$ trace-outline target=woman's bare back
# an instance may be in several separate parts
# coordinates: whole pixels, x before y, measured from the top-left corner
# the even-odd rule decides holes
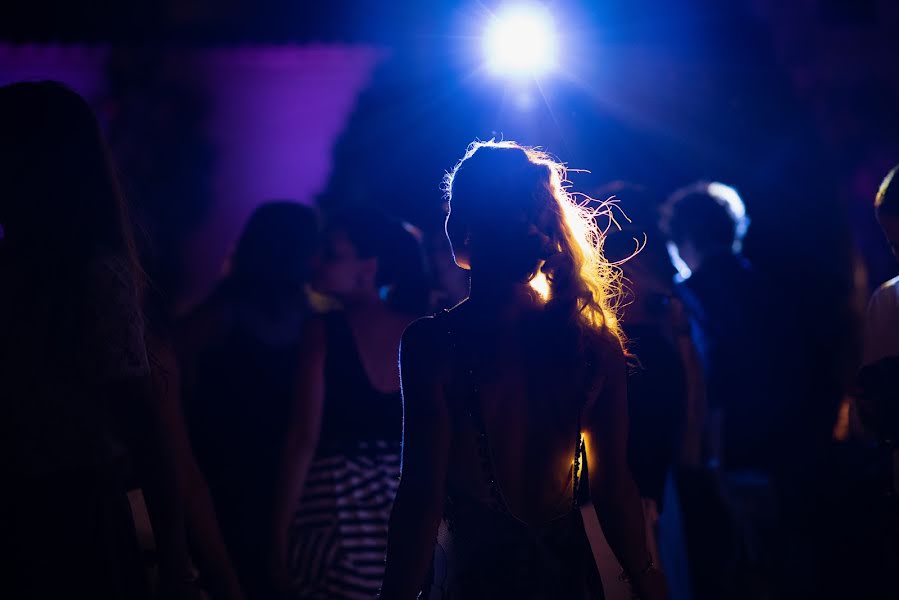
[[[564,357],[577,355],[569,348],[559,348],[556,336],[541,339],[541,330],[547,327],[536,311],[499,319],[489,318],[467,302],[447,316],[454,353],[453,365],[448,375],[448,402],[453,423],[453,442],[449,456],[448,479],[451,493],[461,493],[479,501],[490,502],[492,493],[487,479],[494,476],[508,512],[528,524],[541,525],[571,510],[573,498],[573,469],[578,441],[580,412],[591,397],[583,362],[565,361]],[[485,465],[480,456],[483,446],[479,439],[482,427],[489,441],[489,465]],[[469,414],[472,402],[478,403],[483,423]]]

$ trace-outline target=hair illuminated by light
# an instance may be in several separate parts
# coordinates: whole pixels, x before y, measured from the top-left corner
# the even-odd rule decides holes
[[[623,340],[617,317],[620,297],[620,269],[605,259],[602,251],[604,234],[597,224],[598,217],[607,216],[613,222],[609,202],[597,202],[585,195],[570,191],[566,167],[541,150],[509,141],[488,140],[471,143],[464,156],[445,177],[444,187],[452,216],[458,205],[473,223],[477,221],[488,239],[523,245],[526,249],[491,247],[491,252],[529,256],[536,239],[542,240],[539,252],[525,268],[530,270],[524,278],[548,306],[563,308],[583,329],[606,331]],[[519,236],[502,237],[503,230],[515,230]],[[518,223],[518,215],[527,215],[525,224]],[[478,171],[467,165],[483,162]],[[458,185],[463,179],[472,179],[462,186]],[[466,175],[470,170],[475,170],[476,175]]]
[[[879,215],[899,217],[899,179],[894,185],[894,181],[899,170],[899,165],[895,165],[886,176],[880,186],[875,199],[875,209]]]

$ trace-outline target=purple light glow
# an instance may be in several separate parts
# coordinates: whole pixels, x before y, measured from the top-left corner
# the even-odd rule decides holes
[[[182,250],[186,278],[190,285],[182,304],[187,307],[203,298],[214,285],[224,260],[248,216],[262,202],[273,199],[289,199],[311,204],[326,183],[331,169],[331,154],[335,141],[344,128],[360,92],[368,85],[374,69],[385,53],[375,48],[360,46],[273,46],[187,51],[183,60],[192,62],[192,71],[203,74],[198,83],[212,103],[208,119],[209,135],[215,147],[216,162],[213,173],[213,201],[208,218]],[[67,46],[17,46],[0,44],[0,85],[26,79],[55,79],[67,84],[93,102],[105,93],[105,67],[109,49]]]
[[[326,184],[331,168],[331,152],[353,109],[358,95],[369,82],[372,72],[383,54],[375,49],[364,47],[277,47],[211,50],[200,53],[196,58],[207,75],[205,83],[215,101],[209,125],[218,153],[213,185],[216,205],[210,217],[185,250],[188,280],[196,282],[197,288],[188,300],[198,300],[211,288],[223,262],[247,218],[260,203],[272,199],[291,199],[310,204]]]

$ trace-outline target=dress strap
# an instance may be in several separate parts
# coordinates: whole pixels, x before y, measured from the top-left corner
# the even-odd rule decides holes
[[[461,370],[461,374],[464,379],[463,394],[464,408],[476,432],[476,442],[479,461],[484,482],[489,491],[491,499],[491,508],[502,513],[512,515],[501,489],[496,473],[492,450],[481,403],[480,382],[472,352],[461,351],[457,333],[450,324],[448,319],[449,311],[445,309],[435,315],[435,318],[444,322],[454,358]],[[576,442],[572,467],[572,507],[576,508],[579,503],[580,470],[585,450],[583,437],[581,431],[581,416],[583,405],[578,407],[576,423]]]
[[[474,365],[474,361],[470,352],[460,351],[460,344],[457,332],[450,324],[448,319],[449,311],[445,309],[435,315],[435,319],[445,322],[448,337],[450,341],[453,358],[461,369],[464,380],[463,393],[464,408],[476,431],[476,440],[478,456],[484,483],[488,488],[491,499],[490,505],[492,509],[505,514],[511,514],[501,491],[497,480],[488,436],[481,406],[479,383]]]
[[[476,430],[477,436],[476,440],[480,465],[485,482],[489,490],[494,510],[507,514],[511,514],[498,482],[495,470],[491,447],[480,400],[480,392],[478,379],[473,368],[466,369],[465,376],[468,380],[466,398],[466,410]]]

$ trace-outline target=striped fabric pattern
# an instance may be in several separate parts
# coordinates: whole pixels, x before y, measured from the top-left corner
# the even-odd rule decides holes
[[[306,600],[368,600],[375,597],[383,578],[389,516],[399,483],[400,467],[400,449],[397,443],[375,442],[362,445],[351,452],[332,454],[315,459],[311,466],[303,496],[294,519],[290,537],[290,559],[294,598]]]

